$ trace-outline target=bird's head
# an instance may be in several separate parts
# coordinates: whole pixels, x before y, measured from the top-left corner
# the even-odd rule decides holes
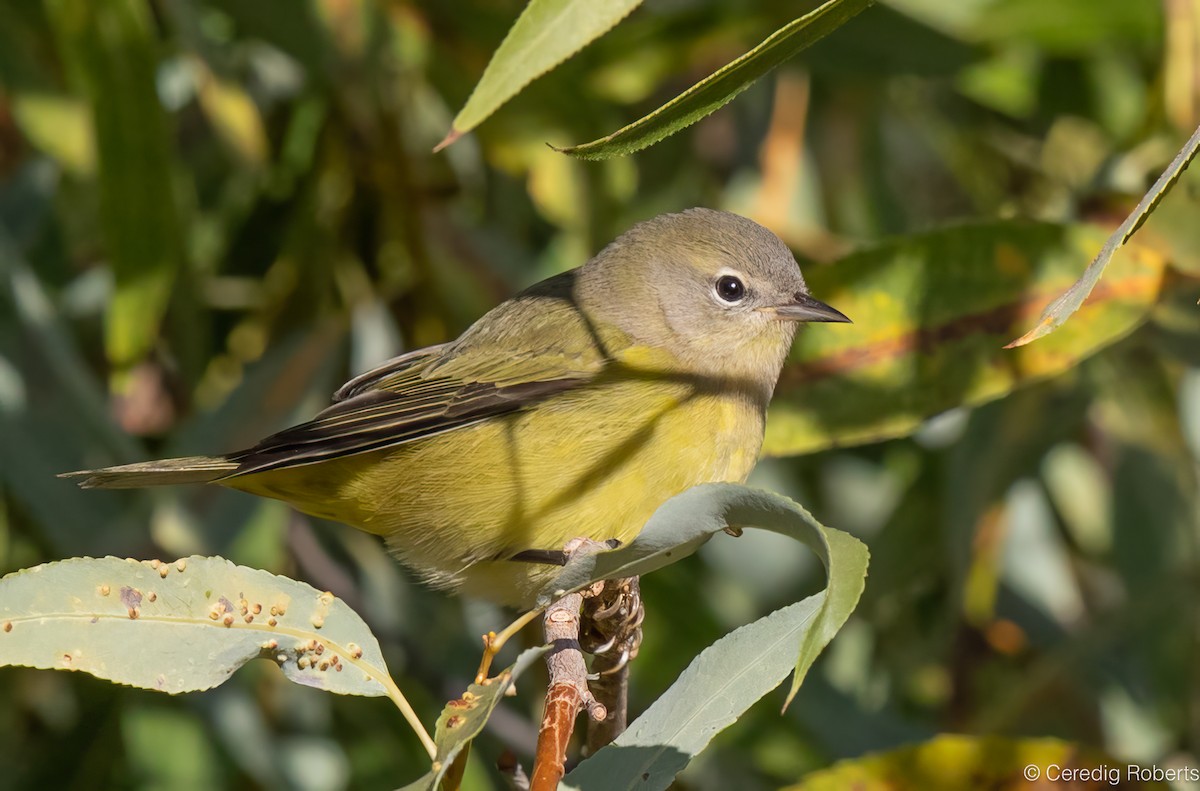
[[[803,276],[790,250],[775,234],[751,220],[728,212],[697,208],[679,213],[662,215],[631,228],[581,269],[579,287],[588,308],[644,344],[666,349],[693,370],[751,377],[774,385],[798,325],[805,322],[850,322],[842,313],[810,296]]]

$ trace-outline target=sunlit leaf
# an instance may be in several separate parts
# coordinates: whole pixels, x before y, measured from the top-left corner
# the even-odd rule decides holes
[[[536,78],[549,71],[609,30],[640,5],[641,0],[610,0],[600,3],[589,0],[531,0],[493,56],[466,104],[453,121],[451,130],[435,151],[447,146],[479,124]]]
[[[1144,320],[1160,292],[1166,259],[1154,248],[1133,244],[1115,255],[1107,278],[1073,320],[1045,342],[1009,351],[1001,347],[1014,331],[1074,279],[1078,261],[1099,244],[1104,232],[1096,228],[1013,221],[958,226],[907,238],[853,255],[827,267],[809,267],[805,273],[812,293],[853,318],[854,325],[808,327],[802,331],[778,385],[769,416],[764,452],[770,455],[796,454],[907,435],[928,417],[957,406],[978,404],[1004,395],[1025,384],[1062,373],[1130,332]]]
[[[812,44],[829,34],[870,5],[874,0],[829,0],[821,6],[778,30],[756,47],[694,85],[651,113],[612,134],[590,142],[556,150],[584,159],[604,159],[632,153],[647,147],[696,122],[723,106],[761,77]]]
[[[169,563],[112,558],[75,558],[19,571],[0,579],[0,664],[80,671],[122,684],[170,693],[209,689],[220,684],[248,660],[261,657],[278,663],[286,676],[294,682],[340,694],[372,696],[392,695],[390,679],[378,644],[363,621],[342,600],[297,581],[237,565],[223,559],[194,556]]]
[[[77,175],[90,176],[95,168],[95,141],[87,106],[75,98],[45,93],[29,93],[14,97],[12,105],[13,114],[25,135],[37,146],[51,156],[65,168]]]
[[[48,4],[58,35],[60,55],[67,64],[70,76],[91,105],[99,168],[100,212],[106,252],[115,277],[116,289],[106,317],[105,347],[116,374],[114,384],[123,385],[123,374],[153,346],[182,254],[179,223],[171,177],[173,164],[165,114],[159,103],[155,86],[155,46],[148,6],[135,0],[94,3],[89,0],[56,0]]]
[[[266,163],[269,154],[267,137],[258,107],[247,93],[240,86],[215,76],[197,60],[197,70],[200,82],[198,96],[201,107],[216,131],[247,164],[260,167]]]

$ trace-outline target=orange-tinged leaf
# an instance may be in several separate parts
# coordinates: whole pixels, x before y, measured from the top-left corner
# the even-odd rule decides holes
[[[1021,221],[1007,221],[954,227],[900,240],[806,272],[812,293],[853,318],[854,325],[811,326],[802,332],[777,388],[768,423],[765,452],[770,455],[798,454],[906,435],[928,417],[957,406],[978,404],[1000,397],[1025,384],[1063,373],[1141,324],[1159,294],[1166,260],[1159,251],[1144,245],[1129,245],[1113,258],[1108,274],[1071,322],[1041,344],[1010,350],[1001,348],[1016,328],[1033,320],[1050,300],[1073,280],[1079,263],[1104,240],[1105,230],[1088,226],[1060,226]]]

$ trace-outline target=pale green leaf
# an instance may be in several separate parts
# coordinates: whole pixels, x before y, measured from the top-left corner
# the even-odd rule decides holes
[[[825,591],[776,611],[758,621],[733,631],[702,652],[685,670],[673,686],[657,700],[611,744],[583,762],[565,777],[565,783],[581,791],[608,791],[612,789],[638,789],[646,791],[668,788],[678,773],[722,730],[733,724],[748,707],[778,686],[793,668],[796,644],[809,632],[826,599]]]
[[[785,535],[807,544],[820,558],[827,571],[827,599],[818,610],[810,627],[804,632],[794,664],[796,673],[786,701],[791,701],[811,663],[853,611],[863,589],[867,563],[867,548],[850,535],[821,525],[802,506],[771,492],[735,484],[718,483],[695,486],[661,505],[635,540],[622,549],[575,557],[544,590],[539,603],[545,603],[567,591],[578,590],[595,581],[646,574],[691,554],[715,533],[731,528],[760,528]]]
[[[392,695],[391,684],[379,645],[363,621],[342,600],[297,581],[237,565],[223,559],[194,556],[171,563],[113,558],[75,558],[14,572],[0,580],[0,664],[80,671],[119,683],[169,693],[203,690],[219,685],[248,660],[261,657],[278,663],[287,677],[294,682],[340,694],[372,696]]]
[[[586,143],[556,150],[584,159],[604,159],[632,153],[645,148],[696,122],[723,106],[765,74],[830,33],[872,4],[873,0],[829,0],[824,4],[776,31],[756,47],[694,85],[648,115],[605,137]]]
[[[612,28],[640,4],[642,0],[610,0],[598,3],[593,0],[531,0],[493,56],[466,104],[453,121],[451,131],[438,147],[443,148],[479,124],[536,78],[549,71]]]
[[[732,527],[758,527],[795,538],[813,548],[827,568],[827,589],[727,635],[702,653],[669,690],[612,745],[584,763],[566,779],[593,788],[665,788],[677,772],[721,730],[794,671],[789,703],[812,663],[853,611],[864,588],[868,554],[865,545],[846,533],[824,527],[798,504],[769,492],[735,484],[705,484],[677,495],[659,508],[636,539],[621,550],[576,555],[542,593],[540,604],[598,580],[645,574],[688,556],[716,533]],[[476,735],[505,689],[472,686],[467,697],[450,703],[438,721],[436,770],[403,790],[433,789],[463,744]],[[505,686],[541,653],[524,652],[514,666],[500,675]],[[456,733],[449,733],[451,718],[455,718]]]

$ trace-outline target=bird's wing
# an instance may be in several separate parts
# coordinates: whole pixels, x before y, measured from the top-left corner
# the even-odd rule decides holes
[[[575,388],[593,379],[607,364],[606,351],[582,327],[585,322],[569,302],[550,301],[519,323],[504,322],[502,313],[489,326],[502,331],[468,332],[459,341],[413,352],[394,359],[348,382],[335,395],[335,403],[311,420],[268,437],[251,448],[228,457],[240,465],[229,477],[311,463],[406,443],[470,425],[528,407],[558,393]],[[513,310],[508,302],[496,311]]]

